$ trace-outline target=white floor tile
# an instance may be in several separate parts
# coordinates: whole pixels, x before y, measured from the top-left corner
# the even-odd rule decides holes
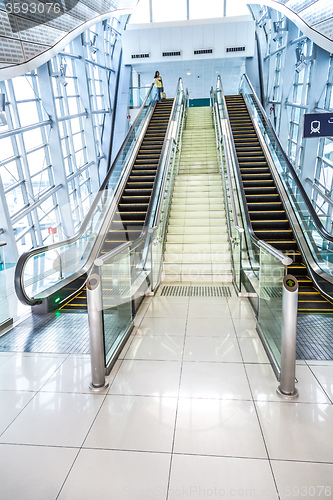
[[[243,358],[245,363],[269,363],[269,360],[265,351],[263,347],[260,339],[254,338],[239,338],[239,344]]]
[[[281,500],[288,500],[298,498],[314,499],[318,500],[322,498],[331,498],[333,494],[333,464],[309,463],[305,462],[283,461],[278,461],[272,460],[271,463],[276,481]]]
[[[145,317],[136,332],[136,336],[184,336],[186,327],[186,318],[155,318]]]
[[[171,452],[175,421],[177,398],[169,398],[134,396],[108,395],[105,400],[84,444],[84,448],[93,448],[116,449],[142,451]]]
[[[229,304],[230,311],[232,318],[239,319],[250,319],[254,320],[255,316],[252,308],[248,301],[246,302],[232,303]]]
[[[147,453],[101,450],[82,450],[79,455],[59,497],[59,500],[93,500],[97,499],[132,500],[152,500],[165,499],[168,481],[170,458],[170,454]]]
[[[228,300],[227,297],[211,296],[213,297],[203,297],[195,296],[189,298],[190,306],[191,308],[201,306],[199,307],[208,306],[217,306],[217,307],[226,305]]]
[[[187,301],[178,303],[167,301],[158,300],[157,302],[153,301],[149,306],[146,313],[145,317],[155,317],[153,318],[163,317],[170,318],[168,317],[179,318],[187,318],[188,305]]]
[[[180,390],[180,397],[205,398],[230,399],[235,399],[252,400],[252,398],[243,364],[221,363],[191,362],[184,362],[183,365]]]
[[[158,336],[151,336],[149,337],[135,337],[128,350],[125,355],[125,359],[137,359],[169,361],[178,361],[182,360],[183,346],[184,341],[182,337],[172,336],[174,337],[164,336],[166,337]]]
[[[243,498],[277,500],[278,498],[271,471],[268,461],[259,459],[254,460],[237,458],[181,455],[174,455],[172,461],[171,473],[168,500],[174,500],[180,498],[184,499],[188,497],[192,499],[215,498]]]
[[[262,427],[270,458],[275,459],[305,461],[328,462],[332,462],[332,440],[327,437],[332,436],[333,430],[333,405],[321,404],[298,403],[288,404],[284,402],[256,402]]]
[[[245,365],[254,399],[260,401],[281,401],[281,398],[277,395],[276,390],[279,384],[270,365],[268,364],[254,364],[250,365]],[[296,402],[328,403],[330,402],[319,384],[306,365],[296,365],[296,376],[298,380],[296,387],[299,392],[299,396]],[[295,400],[283,400],[290,403],[295,402]]]
[[[236,335],[239,337],[258,337],[258,335],[256,331],[256,323],[257,323],[255,319],[249,319],[243,318],[245,319],[235,318],[233,316],[232,320],[236,331]]]
[[[306,360],[306,363],[310,366],[329,366],[333,367],[333,360]]]
[[[79,357],[69,357],[64,362],[45,384],[41,389],[42,392],[67,393],[91,393],[89,386],[92,380],[91,365],[90,357],[81,358]],[[110,382],[113,378],[112,372],[107,378]],[[100,394],[106,393],[108,389],[105,389],[105,391],[101,391]]]
[[[35,393],[31,392],[13,391],[0,391],[0,433],[1,435],[4,431],[12,422],[33,397],[34,397]]]
[[[41,387],[53,374],[60,365],[64,361],[65,357],[53,357],[45,355],[32,355],[28,356],[20,354],[16,354],[0,366],[0,390],[13,390],[34,391],[38,391]]]
[[[231,318],[223,318],[223,322],[220,318],[192,318],[194,317],[188,319],[186,330],[186,336],[223,337],[234,337],[236,336],[234,327]]]
[[[213,337],[209,338],[201,337],[192,337],[188,336],[185,341],[184,354],[184,361],[205,361],[216,362],[220,361],[227,362],[241,362],[242,360],[237,340],[234,338],[221,338]]]
[[[118,358],[120,360],[124,359],[135,337],[135,334],[137,330],[135,327],[131,333],[130,337],[129,337],[124,346]]]
[[[229,308],[227,302],[224,302],[220,304],[215,304],[217,303],[211,304],[204,303],[195,304],[191,301],[189,307],[189,312],[188,314],[189,318],[223,318],[229,319],[231,318]]]
[[[229,401],[213,399],[198,399],[180,398],[178,406],[174,452],[180,453],[260,458],[267,457],[253,401]]]
[[[104,396],[88,394],[70,394],[64,393],[60,394],[39,393],[34,398],[25,408],[0,438],[0,442],[5,443],[15,443],[41,445],[77,447],[81,446],[90,427],[102,403]]]
[[[179,392],[181,363],[176,361],[162,361],[128,360],[123,360],[122,364],[109,390],[109,394],[133,395],[150,396],[168,396],[177,397]]]
[[[314,365],[310,366],[311,369],[317,379],[325,391],[328,396],[330,397],[331,401],[333,401],[333,364],[331,365],[316,366]]]
[[[22,500],[26,499],[41,500],[55,500],[75,458],[78,452],[77,449],[58,447],[11,445],[0,444],[0,494],[1,500]]]

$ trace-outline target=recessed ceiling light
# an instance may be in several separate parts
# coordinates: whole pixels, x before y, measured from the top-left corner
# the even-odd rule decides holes
[[[187,71],[189,72],[185,73],[189,76],[191,75],[191,72]]]

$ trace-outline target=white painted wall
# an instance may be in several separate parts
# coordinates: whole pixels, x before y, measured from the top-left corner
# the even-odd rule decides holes
[[[255,27],[254,23],[248,15],[235,18],[225,18],[210,20],[184,21],[169,23],[154,23],[139,25],[130,25],[123,34],[123,61],[125,65],[130,65],[140,74],[142,86],[151,84],[156,70],[160,71],[168,97],[173,97],[178,79],[182,77],[184,84],[189,90],[190,98],[209,97],[210,87],[216,85],[217,74],[221,75],[226,93],[237,93],[241,75],[245,72],[245,64],[246,58],[252,58],[254,54],[255,37],[254,33]],[[230,46],[246,46],[246,52],[227,53],[225,48]],[[194,55],[193,50],[202,48],[212,48],[214,53],[205,55]],[[181,56],[171,57],[162,57],[162,51],[176,51],[181,50]],[[146,59],[131,59],[131,53],[149,53],[150,57]]]
[[[188,21],[169,23],[152,23],[148,25],[133,25],[123,33],[123,63],[133,65],[145,62],[154,63],[199,60],[206,60],[220,58],[232,58],[236,55],[243,57],[254,57],[255,25],[248,15],[236,18],[222,18],[218,20],[207,20],[198,22]],[[247,51],[238,53],[227,53],[225,48],[230,46],[245,46]],[[150,57],[143,60],[133,60],[130,55],[134,53],[149,53]],[[192,54],[195,49],[204,49],[213,48],[213,54],[197,55]],[[174,57],[162,57],[162,51],[175,51],[180,50],[182,55]]]

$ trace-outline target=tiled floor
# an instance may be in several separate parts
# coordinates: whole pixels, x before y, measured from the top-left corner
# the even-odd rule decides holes
[[[297,365],[299,397],[298,401],[283,401],[275,394],[277,383],[255,330],[255,321],[246,299],[237,299],[233,294],[231,298],[158,297],[146,299],[135,321],[136,327],[109,377],[110,387],[101,394],[90,394],[88,386],[90,379],[90,360],[88,355],[0,353],[0,500],[93,500],[102,499],[159,500],[217,498],[243,498],[275,500],[332,498],[333,494],[333,362],[300,361]]]

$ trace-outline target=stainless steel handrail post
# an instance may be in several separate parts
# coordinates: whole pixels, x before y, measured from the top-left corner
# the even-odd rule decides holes
[[[98,392],[104,390],[108,387],[109,383],[105,377],[105,362],[104,341],[103,336],[104,332],[103,309],[103,303],[101,279],[98,267],[95,266],[92,273],[87,280],[86,286],[87,294],[88,317],[90,341],[90,353],[92,380],[89,386],[92,391]]]
[[[298,281],[293,275],[286,275],[283,280],[282,303],[282,320],[281,343],[281,361],[280,384],[277,389],[277,394],[284,399],[293,399],[297,398],[299,394],[295,386],[296,351],[297,310],[298,302]]]

